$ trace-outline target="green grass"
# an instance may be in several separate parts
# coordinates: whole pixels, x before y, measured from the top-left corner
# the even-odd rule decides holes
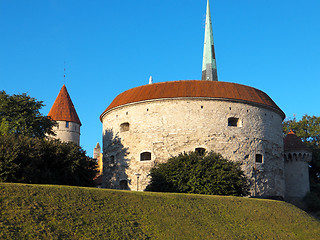
[[[0,239],[287,239],[319,239],[320,233],[320,222],[301,210],[287,203],[278,201],[232,197],[157,193],[120,191],[100,189],[42,185],[10,184],[0,183]]]

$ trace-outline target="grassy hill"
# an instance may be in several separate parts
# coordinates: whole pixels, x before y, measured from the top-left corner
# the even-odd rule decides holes
[[[232,197],[157,193],[135,192],[61,186],[10,184],[0,183],[0,239],[319,239],[320,233],[320,222],[292,205],[278,201]]]

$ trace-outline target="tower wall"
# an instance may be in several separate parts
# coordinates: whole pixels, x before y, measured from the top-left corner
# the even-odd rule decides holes
[[[184,152],[192,151],[198,148],[203,148],[209,151],[214,151],[233,161],[239,161],[243,163],[242,167],[245,173],[249,177],[251,184],[251,194],[261,196],[284,196],[284,172],[282,122],[282,116],[274,110],[251,104],[218,99],[192,98],[151,100],[117,107],[108,112],[102,117],[103,127],[103,146],[105,183],[106,187],[115,188],[127,188],[133,190],[143,190],[150,180],[148,176],[149,170],[158,163],[165,162],[170,158]],[[257,153],[262,155],[262,163],[255,163]]]
[[[68,122],[68,124],[67,125],[67,121],[56,121],[58,124],[58,126],[53,127],[53,130],[56,134],[55,138],[58,139],[59,139],[63,142],[73,142],[77,144],[78,145],[80,145],[80,124],[73,122]]]
[[[286,188],[285,195],[285,199],[290,200],[296,198],[302,198],[310,191],[309,176],[309,166],[308,164],[311,160],[311,153],[304,151],[289,151],[285,153],[285,184]]]

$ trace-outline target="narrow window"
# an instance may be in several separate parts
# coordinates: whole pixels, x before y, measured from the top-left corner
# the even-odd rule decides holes
[[[262,163],[263,161],[263,156],[260,154],[256,154],[256,163]]]
[[[124,132],[129,131],[130,124],[127,122],[123,123],[120,125],[120,132]]]
[[[66,121],[66,128],[69,128],[69,121]]]
[[[232,126],[236,127],[239,126],[239,119],[237,118],[232,117],[228,118],[228,126]]]
[[[110,156],[110,163],[113,164],[115,163],[115,156],[111,155],[113,156]]]
[[[144,152],[140,154],[140,161],[147,161],[151,160],[151,152]]]
[[[126,180],[121,180],[120,183],[120,189],[123,190],[128,190],[129,189],[128,186],[128,181]]]
[[[203,156],[206,150],[204,149],[206,148],[196,148],[195,151],[196,152],[201,156]]]

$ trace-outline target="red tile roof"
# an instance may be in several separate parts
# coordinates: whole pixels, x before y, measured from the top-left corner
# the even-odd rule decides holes
[[[290,131],[286,136],[284,139],[284,151],[297,151],[301,150],[306,151],[310,151],[310,150],[306,145],[306,144],[302,142],[300,138],[291,130]]]
[[[54,120],[57,121],[68,121],[77,123],[81,125],[80,119],[79,118],[77,114],[71,99],[69,95],[65,85],[63,85],[51,109],[48,115],[49,116]]]
[[[187,80],[185,81],[178,81],[164,82],[146,85],[130,89],[118,95],[108,107],[100,116],[100,121],[105,113],[113,108],[123,105],[147,100],[169,98],[182,98],[186,97],[197,98],[208,98],[225,99],[248,102],[267,106],[279,111],[284,120],[285,115],[283,112],[273,101],[267,94],[257,89],[248,86],[227,82],[214,81],[192,80]]]

